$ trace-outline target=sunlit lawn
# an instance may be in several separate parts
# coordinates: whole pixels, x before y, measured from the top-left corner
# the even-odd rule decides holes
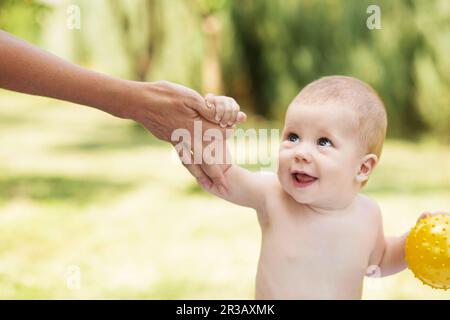
[[[203,193],[181,165],[174,158],[170,147],[152,138],[144,131],[132,123],[116,119],[92,109],[48,100],[2,92],[0,100],[0,298],[147,298],[151,299],[252,298],[260,238],[256,217],[252,210],[233,205]],[[408,230],[422,211],[450,209],[450,148],[428,143],[415,144],[389,141],[386,145],[382,160],[366,191],[377,200],[383,210],[385,232],[391,235],[398,235]],[[395,298],[408,299],[427,298],[448,299],[450,294],[426,287],[413,277],[409,270],[377,282],[367,281],[364,298]],[[79,288],[75,285],[79,269]]]

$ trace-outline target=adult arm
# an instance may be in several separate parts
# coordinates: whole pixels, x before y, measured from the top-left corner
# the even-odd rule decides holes
[[[210,121],[203,121],[203,132],[210,128],[222,129],[213,121],[214,112],[207,107],[203,97],[193,90],[186,87],[165,81],[145,83],[120,79],[75,65],[0,30],[0,87],[6,89],[29,94],[50,97],[96,108],[117,117],[134,120],[140,123],[159,139],[175,144],[171,140],[171,134],[175,129],[184,128],[189,130],[193,136],[194,121],[206,119]],[[211,183],[228,187],[220,165],[209,165],[203,162],[202,164],[184,164],[188,169],[202,185],[211,186]]]

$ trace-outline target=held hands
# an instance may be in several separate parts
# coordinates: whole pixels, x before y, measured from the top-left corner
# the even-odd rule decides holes
[[[213,120],[221,126],[219,127],[226,129],[222,134],[223,140],[228,139],[236,126],[236,123],[240,123],[245,122],[247,117],[245,113],[240,111],[240,107],[236,101],[233,98],[225,96],[215,96],[212,94],[207,94],[205,98],[205,102],[207,106],[213,113]],[[211,189],[215,186],[221,195],[227,195],[229,188],[215,183],[210,186],[201,185],[206,189]],[[226,142],[220,145],[223,148],[222,152],[216,153],[216,157],[218,154],[227,155],[226,157],[228,160],[229,151]],[[224,173],[232,166],[228,161],[222,161],[220,165],[221,168]]]
[[[133,106],[128,117],[140,123],[158,138],[174,145],[178,142],[171,140],[172,133],[178,129],[186,129],[190,132],[191,137],[195,137],[194,130],[194,122],[202,120],[202,138],[207,129],[219,129],[222,133],[223,139],[225,139],[225,128],[231,127],[237,122],[245,122],[247,116],[239,110],[239,106],[232,98],[215,96],[210,94],[205,98],[201,97],[195,90],[180,85],[165,81],[160,81],[151,83],[135,83],[138,88],[136,99],[128,103]],[[192,162],[183,164],[205,189],[209,189],[214,185],[227,190],[228,186],[223,173],[227,166],[216,164],[208,164],[202,153],[203,160],[200,164]],[[203,151],[211,142],[202,139],[201,143]],[[194,158],[195,143],[191,143],[191,153]]]

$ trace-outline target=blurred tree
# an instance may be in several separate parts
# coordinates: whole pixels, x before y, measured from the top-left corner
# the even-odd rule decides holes
[[[122,45],[127,55],[128,60],[131,65],[132,73],[140,82],[145,80],[154,60],[156,50],[162,45],[164,36],[161,20],[160,4],[161,0],[139,0],[132,3],[118,0],[111,0],[109,3],[114,18],[116,19]]]
[[[241,48],[241,56],[243,60],[241,64],[247,74],[249,94],[252,100],[252,104],[256,113],[266,117],[270,117],[270,103],[276,99],[275,84],[277,79],[275,77],[275,71],[278,66],[272,63],[276,61],[271,61],[270,51],[276,48],[271,46],[276,37],[282,35],[278,34],[274,34],[280,26],[277,13],[279,10],[279,2],[257,1],[245,1],[233,2],[231,9],[231,18],[235,28],[236,44]]]
[[[426,123],[430,131],[442,141],[450,142],[450,29],[450,2],[443,0],[433,2],[417,1],[416,6],[415,23],[420,34],[423,44],[415,53],[414,58],[414,77],[417,83],[416,90],[412,92],[413,97],[417,102],[421,117]],[[434,11],[434,15],[429,13]]]
[[[196,0],[189,3],[194,13],[200,17],[204,34],[206,45],[206,52],[204,53],[202,79],[203,77],[202,86],[203,92],[207,93],[207,92],[219,94],[223,92],[221,65],[221,53],[220,55],[222,40],[222,20],[217,16],[219,12],[225,9],[228,1],[226,0],[218,0],[214,1],[206,0]]]
[[[247,1],[243,0],[233,6],[232,15],[236,33],[237,43],[241,49],[244,68],[249,74],[251,96],[254,98],[255,111],[265,117],[274,117],[284,113],[285,108],[301,87],[321,76],[332,74],[344,74],[348,73],[351,57],[350,52],[354,46],[368,42],[370,38],[365,30],[366,7],[364,2],[310,1]]]
[[[382,70],[381,75],[374,84],[375,88],[379,91],[386,105],[389,117],[389,132],[391,136],[415,138],[425,130],[425,125],[419,113],[417,102],[413,94],[417,89],[417,83],[414,73],[414,58],[417,52],[424,49],[423,38],[418,32],[417,27],[414,22],[415,8],[414,4],[409,1],[383,1],[381,6],[384,13],[383,22],[383,31],[375,33],[369,48],[374,51],[380,62]]]
[[[45,18],[46,13],[50,12],[50,8],[40,1],[32,0],[25,1],[9,0],[0,0],[0,28],[12,33],[29,41],[36,42],[39,40],[40,33],[42,29],[42,24]]]

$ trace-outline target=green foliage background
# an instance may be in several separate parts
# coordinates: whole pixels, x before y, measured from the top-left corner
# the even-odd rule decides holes
[[[389,113],[389,136],[415,139],[424,133],[448,140],[450,136],[450,3],[446,0],[423,1],[419,0],[378,1],[358,0],[343,1],[251,0],[234,1],[230,0],[213,1],[209,0],[182,1],[176,0],[133,0],[21,1],[1,0],[0,5],[0,27],[43,46],[74,61],[125,77],[141,80],[165,79],[180,82],[202,92],[204,73],[204,60],[207,53],[208,31],[204,21],[213,16],[219,26],[216,54],[220,64],[221,93],[233,96],[248,110],[269,119],[282,120],[286,107],[295,94],[306,84],[324,75],[343,74],[355,76],[371,84],[383,97]],[[66,11],[69,4],[77,4],[81,10],[81,30],[70,30],[65,27],[68,16]],[[381,29],[369,30],[366,25],[369,4],[377,4],[381,10]]]

